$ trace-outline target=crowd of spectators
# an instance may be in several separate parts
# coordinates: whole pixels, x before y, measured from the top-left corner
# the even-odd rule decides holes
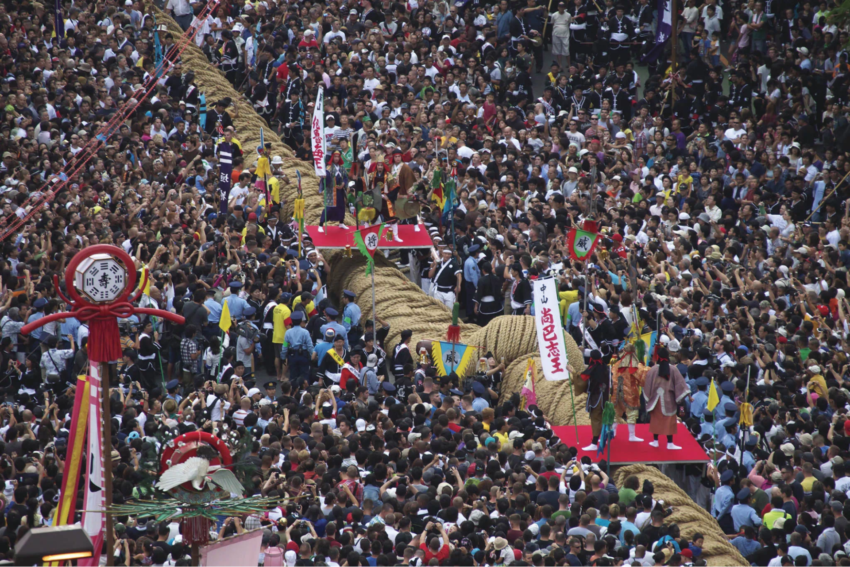
[[[654,331],[692,390],[679,408],[679,431],[689,431],[708,450],[710,465],[669,468],[694,500],[711,511],[735,548],[753,565],[849,565],[850,447],[848,334],[850,246],[847,29],[829,19],[836,3],[688,0],[679,5],[676,70],[654,44],[659,15],[654,3],[570,0],[353,2],[222,1],[208,19],[199,19],[206,2],[157,2],[185,30],[197,29],[194,43],[300,159],[312,162],[309,127],[319,85],[324,87],[327,154],[338,150],[352,188],[346,204],[358,218],[365,192],[374,189],[376,203],[388,197],[378,163],[394,177],[406,165],[413,177],[408,192],[428,230],[435,246],[391,256],[423,290],[482,326],[499,316],[533,314],[529,280],[548,276],[558,280],[565,330],[581,345],[595,344],[608,363],[635,334]],[[271,176],[257,179],[257,148],[242,147],[230,100],[204,89],[182,60],[157,79],[158,60],[183,42],[178,34],[160,30],[151,6],[138,0],[66,1],[57,20],[54,6],[28,0],[0,3],[0,194],[3,209],[0,260],[0,474],[5,482],[0,519],[0,557],[11,561],[15,542],[30,528],[51,524],[63,478],[76,376],[87,372],[88,326],[70,317],[22,336],[22,325],[67,308],[53,282],[76,252],[95,244],[120,245],[153,280],[140,304],[180,312],[186,325],[135,316],[120,322],[123,359],[111,366],[113,502],[124,503],[153,495],[146,456],[159,451],[167,435],[199,429],[246,443],[244,485],[249,495],[300,497],[260,514],[220,519],[212,538],[263,528],[263,553],[280,546],[286,565],[705,565],[702,533],[682,534],[650,484],[633,475],[615,487],[604,462],[593,464],[553,434],[547,416],[501,386],[504,362],[485,353],[473,377],[441,376],[404,331],[398,344],[386,344],[388,323],[362,319],[356,293],[329,298],[326,285],[339,275],[309,241],[299,256],[296,227],[279,188],[296,182],[282,173],[283,157],[270,154]],[[117,517],[114,553],[121,565],[189,565],[189,553],[176,524]],[[601,240],[587,263],[571,260],[567,233],[590,217],[600,225]],[[232,188],[220,209],[220,143],[232,149]],[[456,179],[457,193],[444,206],[434,188],[443,180]],[[101,131],[117,111],[139,104],[114,130]],[[739,426],[742,402],[755,405],[753,426]],[[218,328],[224,302],[235,324],[227,334]],[[721,403],[708,411],[710,384],[716,384]],[[149,97],[138,95],[151,80],[158,83]]]

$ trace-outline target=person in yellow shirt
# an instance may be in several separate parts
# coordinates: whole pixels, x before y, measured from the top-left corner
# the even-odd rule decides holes
[[[274,309],[273,314],[273,333],[272,342],[275,349],[275,367],[277,372],[278,380],[282,380],[281,351],[286,331],[291,325],[291,310],[287,303],[291,300],[292,296],[289,292],[282,292],[279,297],[278,304]]]
[[[491,434],[493,429],[498,428],[498,431],[492,435],[498,439],[502,447],[508,447],[509,439],[509,426],[507,422],[504,418],[500,418],[500,419],[496,421],[491,429]]]
[[[821,373],[821,368],[815,364],[807,368],[807,372],[811,375],[807,383],[807,390],[811,393],[816,394],[821,397],[827,396],[827,385],[825,380]]]
[[[490,432],[492,428],[493,422],[495,418],[495,413],[493,408],[485,408],[482,412],[482,423],[484,430]]]
[[[561,284],[562,288],[558,293],[562,322],[566,320],[568,306],[578,300],[578,290],[572,290],[566,289],[566,284]]]
[[[803,465],[802,470],[804,478],[801,482],[803,489],[804,493],[811,493],[814,482],[817,480],[813,475],[813,465],[809,462],[805,462]]]
[[[315,305],[312,299],[307,303],[305,305],[305,311],[310,317],[314,316],[317,312]],[[302,303],[302,299],[305,295],[303,293],[295,297],[293,301],[293,310],[298,304]]]
[[[272,175],[268,180],[271,199],[274,204],[280,204],[280,189],[281,181],[288,183],[289,181],[288,176],[283,172],[282,168],[284,163],[281,156],[274,156],[271,161]]]

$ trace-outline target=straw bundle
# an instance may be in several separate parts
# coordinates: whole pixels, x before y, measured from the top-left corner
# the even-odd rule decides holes
[[[657,469],[646,465],[637,464],[620,468],[613,473],[613,480],[616,485],[621,487],[628,476],[634,475],[638,476],[642,484],[644,480],[650,480],[654,486],[654,498],[662,500],[673,508],[673,514],[665,520],[666,524],[677,523],[683,537],[690,537],[697,531],[705,536],[703,554],[709,566],[744,566],[749,565],[738,550],[728,542],[716,521],[707,511],[696,505],[690,497],[675,483]]]

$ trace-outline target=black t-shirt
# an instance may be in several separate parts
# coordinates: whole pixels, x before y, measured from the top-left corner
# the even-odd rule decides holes
[[[648,525],[642,530],[642,534],[645,534],[648,538],[650,545],[654,544],[657,541],[663,536],[663,529],[661,526],[655,527],[657,526]]]

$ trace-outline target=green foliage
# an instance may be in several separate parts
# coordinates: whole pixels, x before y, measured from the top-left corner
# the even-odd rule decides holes
[[[849,24],[850,26],[850,0],[843,0],[831,10],[827,19],[830,24],[834,24],[840,31],[846,29]],[[850,47],[850,40],[843,45],[846,48]]]

